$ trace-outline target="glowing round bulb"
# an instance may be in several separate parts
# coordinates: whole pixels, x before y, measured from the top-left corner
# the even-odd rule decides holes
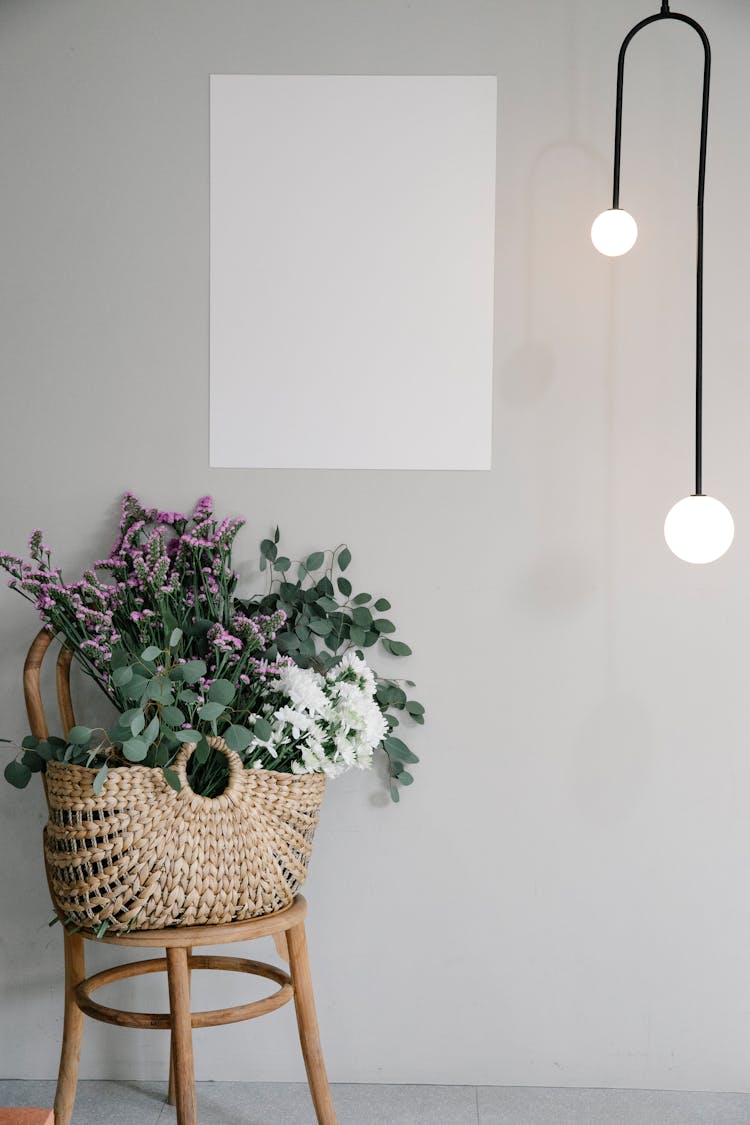
[[[702,495],[694,495],[682,499],[671,508],[665,520],[664,532],[667,545],[677,557],[687,562],[698,564],[711,562],[719,558],[729,549],[734,537],[734,522],[728,508],[717,499]]]
[[[612,208],[603,212],[595,219],[591,229],[591,238],[596,249],[601,253],[607,256],[619,256],[628,252],[636,242],[638,230],[635,219],[625,210]]]

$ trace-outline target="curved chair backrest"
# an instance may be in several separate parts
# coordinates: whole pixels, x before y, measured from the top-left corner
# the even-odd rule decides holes
[[[25,702],[31,733],[41,739],[45,739],[50,735],[41,690],[41,670],[44,659],[55,634],[44,627],[37,635],[31,645],[24,664],[23,679]],[[75,720],[70,691],[70,669],[73,652],[63,644],[58,655],[56,669],[56,691],[63,736],[67,737],[68,733],[75,725]]]

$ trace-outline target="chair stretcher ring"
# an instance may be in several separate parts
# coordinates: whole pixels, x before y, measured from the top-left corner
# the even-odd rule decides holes
[[[294,990],[291,978],[285,971],[273,965],[244,958],[227,956],[189,956],[189,969],[239,972],[266,978],[279,984],[280,988],[269,996],[243,1005],[192,1013],[191,1020],[193,1029],[245,1021],[266,1014],[283,1006],[293,998]],[[167,968],[167,958],[155,958],[125,964],[104,970],[85,979],[75,987],[75,1001],[80,1010],[90,1017],[105,1023],[128,1027],[169,1030],[172,1026],[168,1013],[148,1013],[129,1011],[108,1007],[95,1001],[91,994],[98,989],[119,980],[157,972],[164,972]]]

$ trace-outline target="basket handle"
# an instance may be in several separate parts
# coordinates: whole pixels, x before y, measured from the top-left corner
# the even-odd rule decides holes
[[[45,739],[50,735],[41,690],[41,667],[55,634],[44,627],[36,636],[29,649],[24,665],[23,676],[24,696],[29,723],[32,734],[41,739]],[[56,685],[58,708],[65,737],[75,724],[75,720],[70,690],[70,669],[73,652],[63,644],[58,655],[56,669]]]
[[[239,787],[247,771],[237,753],[229,748],[221,737],[209,737],[207,740],[210,746],[224,755],[227,760],[229,769],[229,776],[227,785],[221,796]],[[196,749],[196,743],[183,744],[175,759],[172,768],[179,778],[182,786],[181,793],[204,800],[211,801],[215,798],[204,798],[192,791],[187,776],[187,764]]]

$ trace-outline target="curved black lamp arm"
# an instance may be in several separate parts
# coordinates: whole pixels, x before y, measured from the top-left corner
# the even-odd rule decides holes
[[[613,209],[619,207],[623,90],[625,56],[629,43],[639,31],[650,24],[665,19],[672,19],[686,24],[694,29],[700,38],[704,49],[704,66],[697,204],[696,329],[695,452],[695,495],[702,495],[702,361],[703,339],[703,264],[704,204],[708,119],[711,64],[711,49],[707,34],[697,22],[688,16],[670,11],[669,0],[663,0],[660,12],[644,19],[632,28],[623,41],[618,59],[613,187]]]

